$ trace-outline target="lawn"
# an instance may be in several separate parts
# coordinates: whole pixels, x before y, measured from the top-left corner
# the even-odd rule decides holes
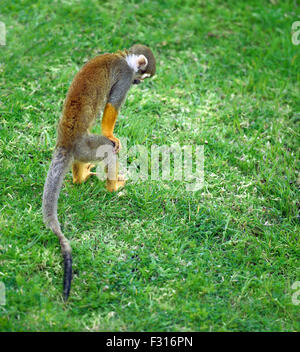
[[[0,331],[300,331],[300,305],[291,298],[297,296],[293,283],[300,281],[299,258],[299,227],[300,73],[300,47],[292,44],[292,23],[300,19],[300,8],[295,1],[183,1],[171,0],[165,1],[27,0],[20,1],[0,0],[0,20],[6,25],[6,45],[0,47],[0,191],[0,280],[5,286],[6,303],[0,306]],[[121,192],[109,194],[95,176],[82,185],[73,185],[71,172],[67,174],[59,201],[59,219],[72,247],[74,277],[69,301],[65,304],[62,298],[62,262],[58,240],[43,224],[41,213],[41,198],[45,179],[55,145],[57,123],[68,88],[75,74],[87,60],[101,53],[128,48],[136,42],[151,46],[157,59],[157,73],[155,77],[131,89],[117,122],[115,136],[127,138],[129,147],[139,144],[150,150],[152,145],[204,145],[205,186],[196,192],[186,191],[186,181],[159,180],[129,181]],[[101,133],[99,120],[93,132]]]

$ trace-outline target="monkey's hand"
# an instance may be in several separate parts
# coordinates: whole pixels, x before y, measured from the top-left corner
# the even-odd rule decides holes
[[[114,152],[117,153],[120,151],[121,147],[121,143],[119,139],[112,135],[110,136],[105,136],[114,143]]]

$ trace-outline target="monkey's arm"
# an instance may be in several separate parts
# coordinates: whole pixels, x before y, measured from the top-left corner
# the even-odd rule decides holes
[[[108,100],[104,110],[102,121],[102,134],[109,139],[115,144],[115,151],[118,152],[120,148],[120,143],[119,139],[114,136],[113,133],[115,125],[119,110],[121,106],[132,83],[132,79],[133,75],[132,71],[126,67],[121,76],[114,85],[110,92]]]
[[[116,121],[118,113],[118,111],[112,104],[108,102],[105,107],[102,120],[102,134],[109,139],[114,142],[115,146],[116,152],[119,150],[120,146],[120,142],[113,134],[114,128]]]

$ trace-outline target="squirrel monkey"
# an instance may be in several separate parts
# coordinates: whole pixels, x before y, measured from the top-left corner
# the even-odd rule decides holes
[[[72,276],[72,263],[71,248],[69,242],[63,234],[57,216],[57,206],[60,189],[65,175],[72,164],[73,183],[82,183],[91,175],[96,174],[90,171],[94,166],[93,162],[97,162],[103,160],[106,154],[106,170],[107,176],[106,187],[108,191],[115,191],[126,183],[118,173],[117,154],[120,148],[120,141],[113,133],[118,113],[128,91],[132,84],[137,84],[154,75],[156,70],[156,63],[152,51],[146,46],[137,44],[126,50],[100,55],[87,62],[75,76],[67,94],[63,109],[62,116],[59,122],[56,147],[47,176],[44,188],[42,205],[44,222],[57,236],[60,242],[64,263],[64,275],[63,288],[64,299],[67,301],[70,291]],[[103,110],[102,127],[102,136],[88,133],[98,114]]]

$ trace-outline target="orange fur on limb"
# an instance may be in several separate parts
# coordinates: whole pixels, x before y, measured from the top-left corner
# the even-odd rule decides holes
[[[116,109],[114,108],[112,104],[108,103],[107,103],[104,110],[102,121],[102,134],[108,138],[113,136],[113,132],[117,117],[118,113]]]
[[[108,103],[107,103],[104,110],[102,121],[102,134],[109,139],[115,143],[115,150],[118,152],[121,146],[118,138],[114,137],[113,133],[118,113],[118,112],[112,104]]]

